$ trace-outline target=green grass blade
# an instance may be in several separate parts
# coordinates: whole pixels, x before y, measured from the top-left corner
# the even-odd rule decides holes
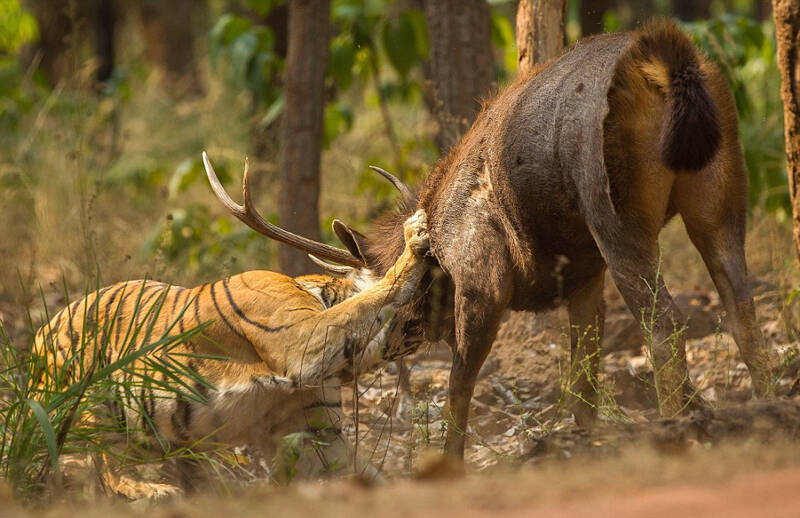
[[[30,399],[26,399],[26,403],[30,407],[40,426],[44,435],[50,459],[50,464],[56,476],[57,483],[60,485],[61,477],[59,463],[59,455],[57,446],[55,433],[53,428],[43,407],[37,401]]]

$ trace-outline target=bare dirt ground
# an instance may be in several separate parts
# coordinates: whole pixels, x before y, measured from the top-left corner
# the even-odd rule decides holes
[[[357,516],[386,517],[475,517],[492,516],[513,518],[522,516],[567,517],[701,516],[706,517],[796,517],[800,506],[797,488],[800,481],[800,453],[795,442],[776,438],[769,442],[748,440],[727,442],[714,448],[696,445],[676,454],[647,446],[629,447],[612,456],[544,462],[538,465],[499,469],[460,476],[443,469],[428,470],[427,475],[396,480],[378,487],[367,487],[355,479],[295,484],[285,489],[258,483],[223,495],[202,493],[182,500],[153,506],[105,501],[68,501],[50,505],[45,509],[22,506],[11,499],[9,491],[0,487],[0,518],[44,516],[56,518],[127,516],[148,516],[154,518],[279,516],[289,518],[317,518],[321,513],[332,518]]]
[[[72,494],[43,508],[36,504],[20,506],[0,484],[0,516],[150,516],[176,518],[186,516],[320,516],[460,516],[674,516],[800,516],[800,373],[800,345],[797,340],[798,304],[788,302],[791,289],[799,284],[795,273],[782,277],[786,262],[771,244],[750,253],[760,328],[775,354],[776,400],[750,401],[750,378],[727,328],[719,299],[684,237],[667,233],[672,252],[665,271],[675,299],[689,318],[687,354],[692,382],[715,410],[666,421],[658,418],[652,372],[638,323],[609,282],[605,293],[608,304],[602,363],[600,424],[590,432],[577,428],[565,405],[563,382],[568,356],[566,315],[559,311],[536,315],[510,312],[501,328],[491,355],[482,371],[472,404],[465,469],[444,462],[438,457],[444,434],[442,411],[446,401],[451,351],[436,345],[408,359],[413,394],[397,396],[399,380],[394,365],[360,380],[357,393],[345,387],[343,396],[352,422],[344,428],[386,476],[386,484],[369,488],[356,479],[294,484],[287,488],[275,487],[252,469],[245,480],[200,492],[181,501],[151,506],[145,503],[124,504]]]

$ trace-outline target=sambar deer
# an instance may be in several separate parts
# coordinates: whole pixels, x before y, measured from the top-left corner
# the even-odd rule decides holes
[[[446,338],[453,347],[446,452],[460,458],[463,454],[469,405],[479,370],[488,354],[505,309],[542,311],[566,303],[570,322],[574,401],[573,412],[579,425],[589,425],[596,418],[598,353],[604,318],[603,279],[607,269],[635,317],[647,323],[661,416],[674,416],[699,399],[689,381],[683,332],[684,320],[660,277],[658,236],[662,227],[678,213],[711,275],[730,318],[733,335],[751,375],[756,397],[771,393],[770,356],[757,327],[745,259],[747,176],[739,143],[736,110],[724,76],[717,67],[704,58],[672,21],[656,21],[636,32],[602,35],[583,40],[558,58],[517,79],[487,102],[469,131],[425,179],[417,196],[406,189],[403,209],[376,222],[369,238],[343,225],[336,232],[353,255],[380,277],[403,250],[402,222],[419,207],[428,213],[431,251],[444,276],[444,284],[434,282],[405,318],[422,323],[427,339]]]

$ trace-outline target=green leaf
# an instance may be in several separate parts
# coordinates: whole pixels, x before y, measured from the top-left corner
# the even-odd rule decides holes
[[[402,78],[405,79],[413,65],[420,61],[420,57],[414,44],[416,33],[414,28],[409,18],[402,15],[394,25],[390,20],[384,24],[382,34],[382,43],[387,56],[391,64]]]
[[[234,40],[230,47],[230,61],[233,76],[237,78],[245,78],[250,68],[250,63],[253,58],[258,46],[258,38],[254,32],[246,32]]]
[[[345,90],[350,87],[353,77],[353,67],[355,63],[355,50],[353,46],[352,41],[349,37],[336,37],[331,43],[329,51],[328,66],[328,72],[334,79],[341,90]]]
[[[503,52],[503,63],[505,70],[512,73],[516,70],[517,64],[517,50],[514,29],[509,19],[505,15],[495,10],[491,10],[491,39],[493,44],[501,48]]]
[[[36,20],[32,15],[21,7],[19,0],[2,0],[0,3],[0,53],[14,53],[23,45],[36,40],[39,34],[38,27]]]
[[[791,305],[795,297],[799,294],[800,294],[800,288],[794,288],[790,293],[790,294],[787,299],[785,305],[787,306]]]
[[[429,43],[426,20],[423,12],[418,9],[410,9],[400,15],[406,19],[414,31],[414,44],[418,56],[423,62],[429,58]]]
[[[266,127],[270,125],[279,117],[283,110],[285,105],[285,96],[281,93],[273,103],[271,104],[266,113],[259,123],[261,126]]]
[[[223,14],[209,33],[209,52],[212,62],[216,61],[221,51],[237,38],[251,29],[252,23],[245,18],[231,14]]]
[[[491,11],[491,37],[492,43],[499,47],[503,48],[514,43],[514,31],[508,18],[502,14],[496,11]]]
[[[327,149],[332,141],[340,134],[348,130],[352,127],[353,117],[351,110],[340,103],[328,105],[325,110],[324,123],[323,146]]]
[[[46,412],[39,402],[31,399],[26,399],[26,403],[31,409],[43,432],[48,451],[50,458],[51,466],[58,480],[60,481],[60,477],[59,454],[56,442],[55,433],[51,423]]]

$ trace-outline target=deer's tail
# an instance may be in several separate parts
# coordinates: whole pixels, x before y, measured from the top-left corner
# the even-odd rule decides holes
[[[648,83],[655,86],[664,96],[665,106],[659,138],[660,157],[665,166],[673,170],[686,171],[696,171],[705,167],[711,160],[720,146],[721,132],[718,108],[708,88],[708,83],[702,66],[703,60],[693,43],[671,20],[660,20],[652,23],[636,33],[626,61],[626,67],[631,73],[635,70],[645,78]]]

